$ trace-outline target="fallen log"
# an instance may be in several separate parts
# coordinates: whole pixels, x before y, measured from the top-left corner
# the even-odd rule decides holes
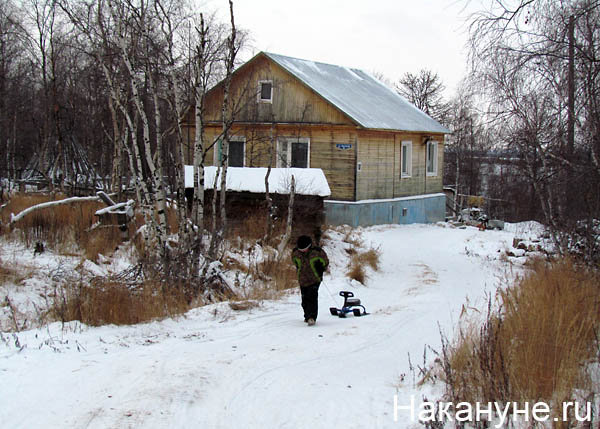
[[[35,205],[23,210],[16,215],[11,213],[10,225],[12,225],[31,213],[45,208],[57,206],[59,205],[70,204],[89,201],[98,201],[101,199],[97,196],[91,196],[89,197],[72,197],[60,200],[42,203]]]

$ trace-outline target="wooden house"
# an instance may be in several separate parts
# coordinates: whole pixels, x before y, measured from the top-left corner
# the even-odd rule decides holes
[[[370,75],[360,70],[261,52],[234,72],[231,85],[231,97],[235,121],[230,133],[229,167],[276,167],[319,168],[324,172],[331,190],[331,198],[324,203],[328,222],[334,224],[368,225],[386,223],[426,222],[443,220],[445,203],[442,191],[443,149],[447,129]],[[205,141],[208,145],[220,137],[222,130],[223,83],[207,92],[205,107]],[[207,153],[206,165],[216,165],[221,155],[217,145]],[[186,124],[190,149],[193,145],[194,122],[192,113]]]

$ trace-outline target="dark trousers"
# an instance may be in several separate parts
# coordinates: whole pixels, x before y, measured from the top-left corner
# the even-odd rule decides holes
[[[318,290],[321,283],[317,283],[312,285],[304,287],[300,287],[301,291],[302,301],[302,307],[304,311],[304,315],[305,321],[312,317],[315,321],[317,319],[318,311]]]

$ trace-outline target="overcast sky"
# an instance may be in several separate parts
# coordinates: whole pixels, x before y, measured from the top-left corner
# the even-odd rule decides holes
[[[237,26],[249,30],[253,40],[251,49],[244,53],[244,60],[261,51],[265,51],[305,59],[362,69],[369,72],[380,72],[395,83],[405,72],[416,73],[424,67],[439,74],[447,88],[446,97],[452,96],[466,69],[467,18],[477,7],[481,1],[453,0],[234,0],[234,12]],[[222,20],[228,20],[228,0],[204,0],[207,7],[218,12]]]

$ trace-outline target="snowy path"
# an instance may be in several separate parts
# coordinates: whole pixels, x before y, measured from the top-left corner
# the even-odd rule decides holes
[[[468,295],[472,304],[497,287],[496,275],[504,269],[497,251],[508,246],[514,236],[507,232],[480,232],[472,227],[465,230],[417,225],[413,226],[369,228],[363,231],[363,241],[382,247],[382,271],[371,276],[366,287],[353,287],[343,275],[344,267],[333,265],[320,292],[320,316],[316,326],[309,329],[302,321],[299,293],[280,301],[270,302],[250,312],[233,312],[224,304],[197,309],[178,319],[130,327],[89,328],[72,325],[62,332],[58,323],[43,330],[18,333],[19,342],[28,346],[18,353],[12,335],[2,334],[9,345],[0,344],[0,425],[9,428],[132,428],[198,428],[323,428],[342,423],[343,427],[398,428],[411,426],[404,414],[396,424],[393,420],[393,395],[398,392],[399,402],[408,404],[413,390],[407,355],[416,363],[421,363],[425,344],[439,349],[439,326],[450,336]],[[328,295],[343,289],[353,290],[371,313],[368,317],[340,319],[328,315],[328,307],[341,304],[341,297]],[[326,249],[335,262],[341,243],[333,240]],[[399,387],[400,374],[406,374],[404,385]]]

